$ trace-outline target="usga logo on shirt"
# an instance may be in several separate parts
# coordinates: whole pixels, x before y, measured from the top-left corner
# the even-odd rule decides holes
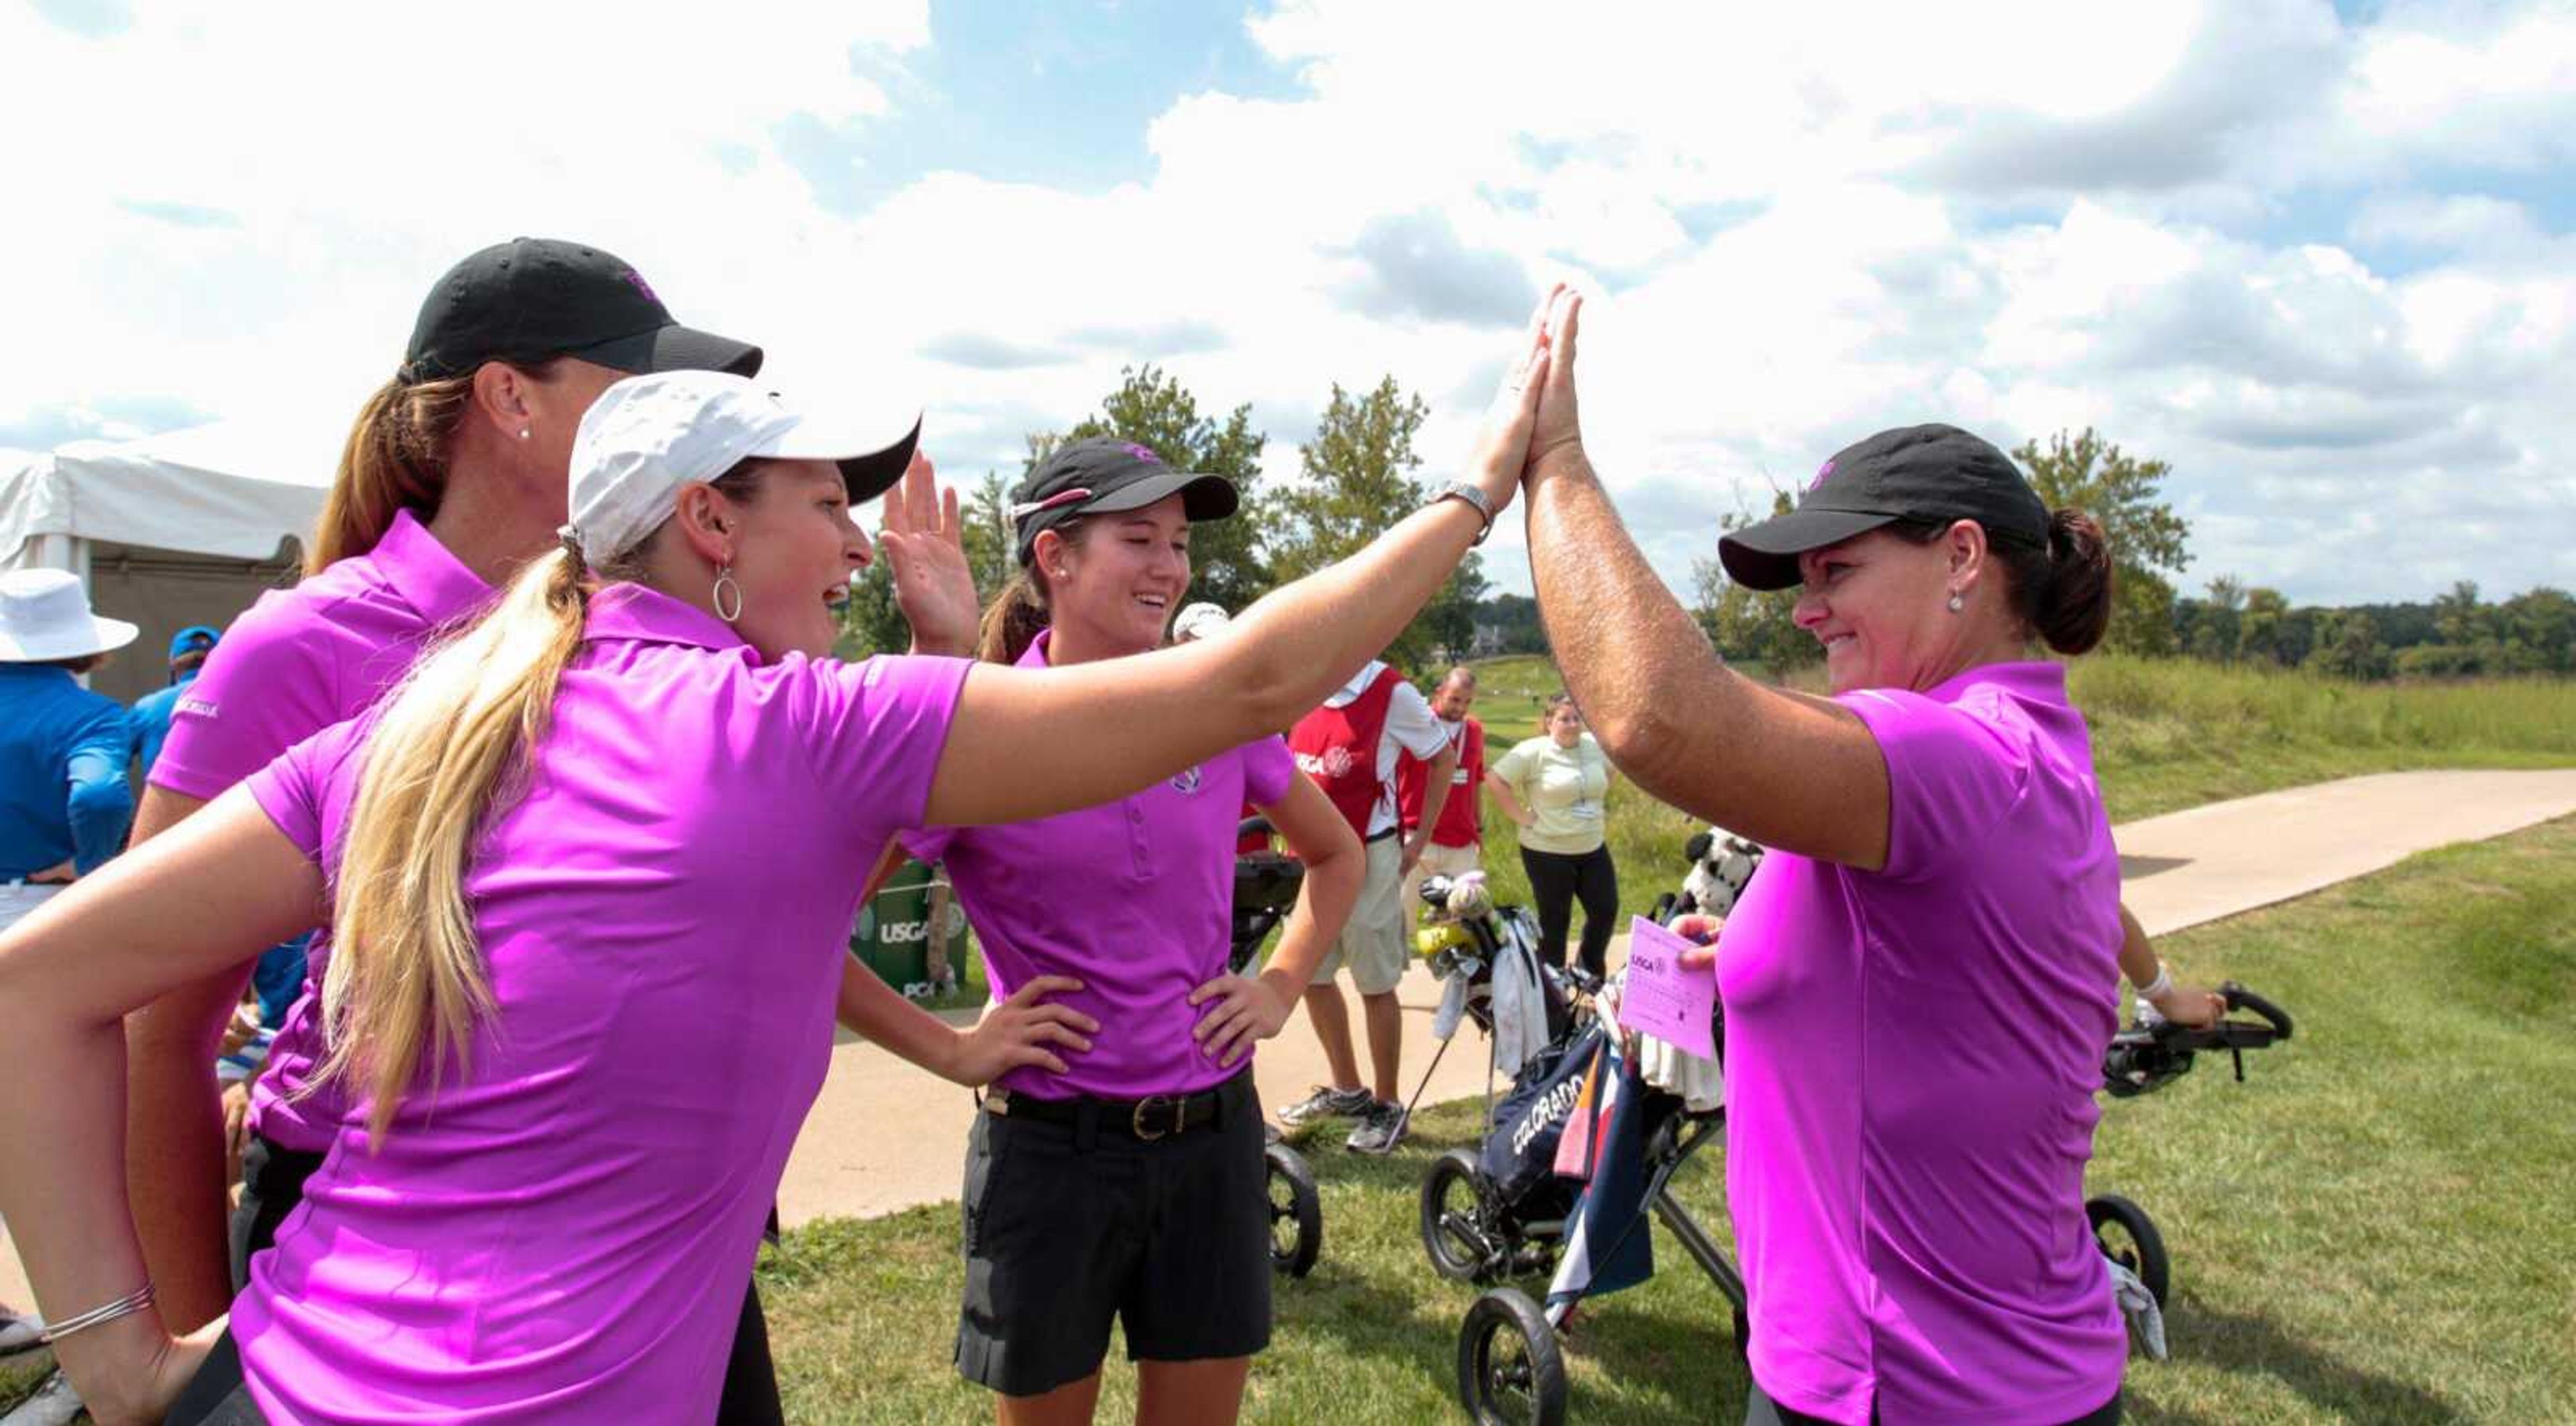
[[[1178,793],[1185,796],[1194,794],[1202,784],[1202,769],[1198,766],[1192,766],[1170,779],[1170,786]]]
[[[1311,777],[1335,779],[1348,775],[1355,763],[1355,758],[1349,748],[1342,746],[1333,746],[1320,755],[1299,753],[1294,759],[1300,770]]]

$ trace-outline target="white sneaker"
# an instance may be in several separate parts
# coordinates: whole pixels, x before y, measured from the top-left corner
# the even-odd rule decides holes
[[[22,1315],[6,1309],[0,1309],[0,1357],[11,1356],[31,1349],[39,1343],[42,1333],[42,1320],[32,1315]]]

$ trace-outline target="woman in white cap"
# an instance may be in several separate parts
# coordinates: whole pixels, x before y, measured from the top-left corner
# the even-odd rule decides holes
[[[574,241],[520,237],[470,253],[439,278],[423,300],[399,367],[367,400],[352,425],[296,587],[267,595],[232,625],[173,714],[134,821],[137,845],[165,832],[309,735],[364,711],[404,674],[436,631],[479,610],[516,569],[554,545],[577,423],[603,389],[628,374],[699,369],[756,374],[761,348],[680,324],[636,268],[608,251]],[[131,1020],[131,1203],[168,1317],[184,1328],[216,1317],[297,1205],[303,1180],[318,1166],[338,1107],[311,1075],[323,1052],[312,1002],[292,1001],[250,1098],[240,1197],[227,1226],[222,1184],[231,1108],[220,1109],[207,1067],[251,967],[244,964],[176,989]],[[779,1419],[757,1296],[748,1296],[722,1420],[752,1426]],[[891,455],[886,480],[902,471],[905,455]]]
[[[80,579],[65,570],[29,569],[0,574],[0,929],[13,924],[78,877],[93,871],[122,848],[134,805],[125,773],[129,739],[125,711],[115,701],[85,688],[78,680],[136,637],[136,625],[94,614]]]
[[[252,1409],[276,1417],[466,1421],[704,1419],[714,1412],[732,1327],[779,1173],[824,1071],[848,928],[865,872],[898,828],[1025,820],[1118,797],[1287,723],[1404,626],[1488,525],[1523,457],[1535,385],[1516,373],[1470,476],[1349,560],[1269,596],[1228,640],[1043,671],[912,656],[830,661],[849,574],[867,558],[841,456],[882,446],[821,433],[740,379],[677,372],[620,383],[584,418],[567,536],[372,715],[309,739],[200,815],[0,939],[0,1037],[25,1057],[21,1091],[0,1104],[0,1142],[54,1144],[54,1153],[0,1157],[0,1195],[66,1369],[112,1420],[158,1412],[196,1377],[174,1420]],[[333,936],[320,990],[341,1114],[291,1233],[255,1262],[225,1337],[174,1338],[158,1317],[121,1198],[122,1014],[179,981],[238,963],[328,908]],[[966,1084],[1080,1051],[1093,1025],[1037,998],[1069,987],[1041,978],[970,1035],[914,1013],[879,1031],[890,1048]],[[896,562],[963,553],[889,533]],[[1521,372],[1544,364],[1535,334]]]

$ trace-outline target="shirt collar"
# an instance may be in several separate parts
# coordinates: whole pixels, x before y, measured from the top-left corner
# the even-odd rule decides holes
[[[11,661],[0,663],[0,676],[19,677],[34,681],[44,680],[48,675],[66,684],[76,684],[75,675],[67,669],[47,664]]]
[[[1982,685],[1997,686],[2016,698],[2057,706],[2068,704],[2065,665],[2047,659],[1982,665],[1968,669],[1925,692],[1926,697],[1944,704],[1959,702],[1971,688]]]
[[[1048,652],[1052,631],[1051,627],[1039,632],[1028,647],[1016,662],[1015,667],[1045,667],[1049,665]]]
[[[478,606],[492,590],[422,525],[411,510],[401,509],[368,556],[381,576],[405,602],[435,623],[444,623]]]
[[[1352,679],[1339,689],[1328,703],[1355,699],[1365,692],[1387,666],[1383,659],[1372,659]]]
[[[685,645],[720,651],[750,648],[738,632],[711,614],[641,584],[624,582],[607,585],[591,597],[584,632],[585,641],[615,640]]]

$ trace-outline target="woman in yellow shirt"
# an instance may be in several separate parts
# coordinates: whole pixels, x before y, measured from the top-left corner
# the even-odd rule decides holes
[[[1554,694],[1546,704],[1542,735],[1522,741],[1487,771],[1486,784],[1503,810],[1520,828],[1520,854],[1536,903],[1542,931],[1540,954],[1552,961],[1565,959],[1573,903],[1579,899],[1586,919],[1579,949],[1581,967],[1597,978],[1604,973],[1608,940],[1616,926],[1618,897],[1615,867],[1606,843],[1606,797],[1613,775],[1609,762],[1567,693]]]

